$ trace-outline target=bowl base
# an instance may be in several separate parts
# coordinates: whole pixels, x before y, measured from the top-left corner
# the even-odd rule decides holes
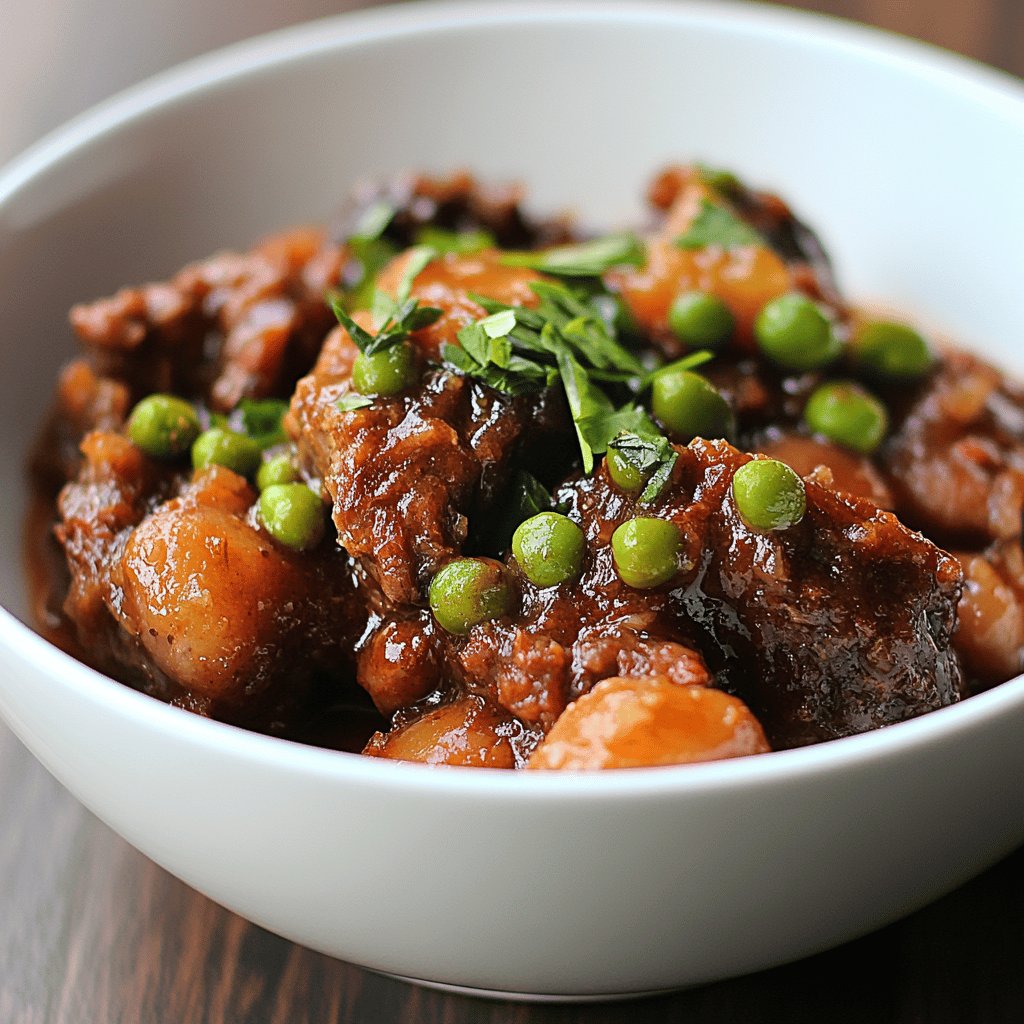
[[[550,994],[490,989],[436,982],[382,971],[376,972],[392,979],[438,991],[475,998],[526,1003],[561,1003],[588,1004],[634,1000],[670,994],[680,989],[670,988],[599,994],[582,993],[578,994],[568,993]]]

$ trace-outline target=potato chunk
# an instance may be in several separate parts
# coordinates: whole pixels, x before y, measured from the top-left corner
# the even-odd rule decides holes
[[[442,764],[497,768],[514,768],[517,761],[514,743],[523,729],[498,706],[480,697],[468,696],[451,703],[434,708],[385,734],[376,733],[363,752],[371,756],[436,765]]]
[[[681,687],[661,676],[638,678],[615,677],[603,681],[567,708],[531,757],[527,768],[542,770],[588,770],[680,764],[723,759],[765,752],[770,748],[759,723],[741,701],[719,690],[694,685]]]
[[[138,639],[157,668],[193,694],[231,704],[260,691],[286,664],[289,648],[299,643],[303,618],[311,608],[317,578],[301,558],[275,544],[268,535],[249,522],[248,510],[255,496],[250,487],[231,471],[216,466],[180,497],[161,505],[132,532],[112,576],[114,587],[113,610],[121,625]]]

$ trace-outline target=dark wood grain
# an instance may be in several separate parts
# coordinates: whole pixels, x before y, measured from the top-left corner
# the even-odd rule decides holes
[[[662,998],[596,1006],[530,1006],[465,998],[413,987],[305,950],[250,924],[201,897],[129,847],[83,809],[37,765],[8,731],[0,731],[0,803],[4,826],[0,838],[0,1020],[5,1024],[180,1024],[322,1024],[328,1022],[435,1024],[542,1022],[569,1024],[741,1021],[745,1023],[849,1021],[1016,1024],[1024,1019],[1024,850],[933,906],[882,932],[798,964]]]
[[[305,950],[249,924],[187,888],[122,842],[55,783],[4,727],[0,726],[0,1024],[401,1024],[521,1023],[594,1024],[665,1022],[851,1022],[1020,1024],[1024,1015],[1024,849],[942,901],[881,932],[799,964],[666,997],[632,1003],[591,1006],[533,1006],[469,999],[409,986]],[[1014,0],[799,0],[792,5],[862,20],[961,52],[1024,75],[1024,2]]]

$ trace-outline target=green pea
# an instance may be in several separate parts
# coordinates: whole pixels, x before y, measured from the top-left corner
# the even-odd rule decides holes
[[[256,480],[258,488],[262,491],[275,484],[284,484],[296,482],[300,477],[292,456],[288,454],[280,454],[262,463],[257,473]]]
[[[411,386],[416,380],[417,359],[414,347],[405,341],[369,355],[360,354],[354,362],[352,372],[352,384],[360,394],[386,396],[397,394]]]
[[[152,394],[141,400],[131,412],[127,425],[128,436],[134,445],[146,454],[155,458],[168,460],[175,459],[187,452],[199,434],[201,429],[196,411],[190,403],[174,395],[162,394]]]
[[[668,582],[679,572],[681,565],[682,536],[678,527],[673,523],[663,519],[641,517],[630,520],[620,525],[614,532],[612,538],[613,559],[617,573],[626,584],[637,589],[650,589]]]
[[[865,455],[874,452],[881,443],[888,429],[888,414],[880,401],[856,383],[838,382],[821,385],[811,394],[804,411],[804,419],[811,430],[842,446]]]
[[[585,540],[581,528],[565,516],[554,512],[542,512],[521,523],[515,531],[512,541],[513,554],[525,576],[538,587],[553,587],[577,576],[581,570],[585,547]]]
[[[737,469],[732,482],[733,499],[742,517],[749,525],[762,530],[782,530],[797,524],[806,513],[806,496],[805,485],[797,473],[784,463],[771,459],[755,459]]]
[[[609,447],[606,454],[606,462],[609,474],[615,484],[626,493],[634,493],[640,491],[646,482],[646,478],[639,468],[632,464],[615,448]]]
[[[772,360],[785,368],[797,371],[805,371],[821,367],[832,361],[839,353],[841,345],[828,318],[817,304],[801,293],[793,292],[782,295],[766,304],[755,321],[754,333],[761,350]]]
[[[193,468],[197,471],[212,465],[224,466],[243,476],[252,476],[260,466],[261,450],[257,442],[244,435],[223,427],[213,427],[200,435],[192,445],[191,453]]]
[[[865,324],[858,330],[852,344],[852,354],[858,367],[870,374],[890,380],[911,380],[925,375],[933,364],[933,354],[925,338],[914,329],[904,324],[891,321],[874,321]]]
[[[654,414],[669,431],[687,441],[695,437],[714,438],[728,437],[733,432],[734,422],[732,411],[725,399],[705,377],[689,370],[669,370],[655,375],[652,382],[652,409]]]
[[[308,550],[318,545],[325,533],[324,514],[324,505],[319,496],[303,483],[271,484],[261,492],[258,504],[258,520],[276,541],[294,550]]]
[[[679,295],[673,302],[668,315],[669,325],[679,340],[693,348],[718,348],[731,336],[735,328],[735,318],[726,303],[716,295],[701,291],[691,291]]]
[[[431,609],[438,624],[449,633],[465,635],[478,623],[503,616],[511,609],[513,597],[512,588],[507,571],[501,563],[489,558],[464,558],[450,562],[436,574],[430,584],[428,597]]]

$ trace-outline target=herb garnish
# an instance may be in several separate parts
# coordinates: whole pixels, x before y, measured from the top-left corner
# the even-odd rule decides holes
[[[522,469],[515,469],[512,474],[510,482],[503,490],[488,516],[478,518],[474,525],[479,532],[473,537],[473,546],[483,552],[488,552],[497,556],[509,549],[515,529],[524,521],[539,513],[558,509],[550,492],[536,477]]]
[[[703,248],[714,245],[727,250],[742,247],[766,244],[765,240],[757,231],[731,211],[723,206],[702,197],[700,204],[700,208],[686,232],[676,238],[673,242],[677,247],[688,250]]]
[[[434,323],[443,313],[439,308],[420,306],[419,300],[410,297],[414,278],[437,256],[436,250],[425,246],[412,248],[395,297],[378,289],[374,295],[372,317],[376,333],[370,333],[355,322],[346,310],[343,297],[335,293],[328,297],[337,319],[346,329],[362,354],[371,355],[404,341],[413,332]]]
[[[657,499],[669,479],[679,455],[669,441],[656,430],[649,431],[621,433],[610,441],[608,447],[615,450],[627,463],[638,471],[647,482],[639,498],[640,503],[651,503]]]
[[[726,196],[735,196],[743,190],[743,186],[738,177],[731,171],[699,162],[694,165],[699,179],[703,184]]]
[[[362,212],[348,242],[355,240],[368,241],[380,238],[394,218],[397,212],[396,205],[386,200],[382,199],[373,203]]]
[[[371,302],[377,275],[401,251],[396,244],[383,235],[397,213],[397,206],[386,200],[379,200],[371,205],[361,214],[353,232],[345,241],[353,262],[346,268],[345,275],[350,284],[341,298],[346,310],[351,311],[366,307]]]
[[[644,246],[635,234],[623,233],[584,242],[564,245],[535,252],[511,252],[503,254],[501,262],[507,266],[528,268],[555,276],[572,277],[597,277],[615,266],[624,265],[640,266],[645,262],[646,256]]]
[[[544,281],[530,285],[540,300],[537,307],[509,306],[481,296],[472,296],[490,315],[462,329],[458,335],[460,346],[445,344],[442,349],[442,358],[462,373],[478,379],[498,390],[515,395],[539,389],[561,381],[577,433],[585,471],[592,471],[595,453],[606,451],[607,442],[621,427],[610,430],[607,423],[623,413],[595,382],[626,384],[645,377],[645,369],[636,356],[619,344],[599,308],[583,293],[561,283]]]
[[[243,432],[264,449],[286,442],[288,438],[282,426],[282,420],[288,409],[288,403],[280,399],[269,398],[260,400],[252,399],[242,399],[239,404]]]
[[[432,226],[425,226],[418,231],[416,237],[417,244],[433,247],[441,255],[451,254],[458,255],[472,255],[483,250],[496,247],[496,241],[493,235],[485,230],[479,230],[458,232]]]
[[[336,408],[342,412],[348,412],[367,407],[373,404],[373,398],[353,391],[346,394],[336,402]]]

